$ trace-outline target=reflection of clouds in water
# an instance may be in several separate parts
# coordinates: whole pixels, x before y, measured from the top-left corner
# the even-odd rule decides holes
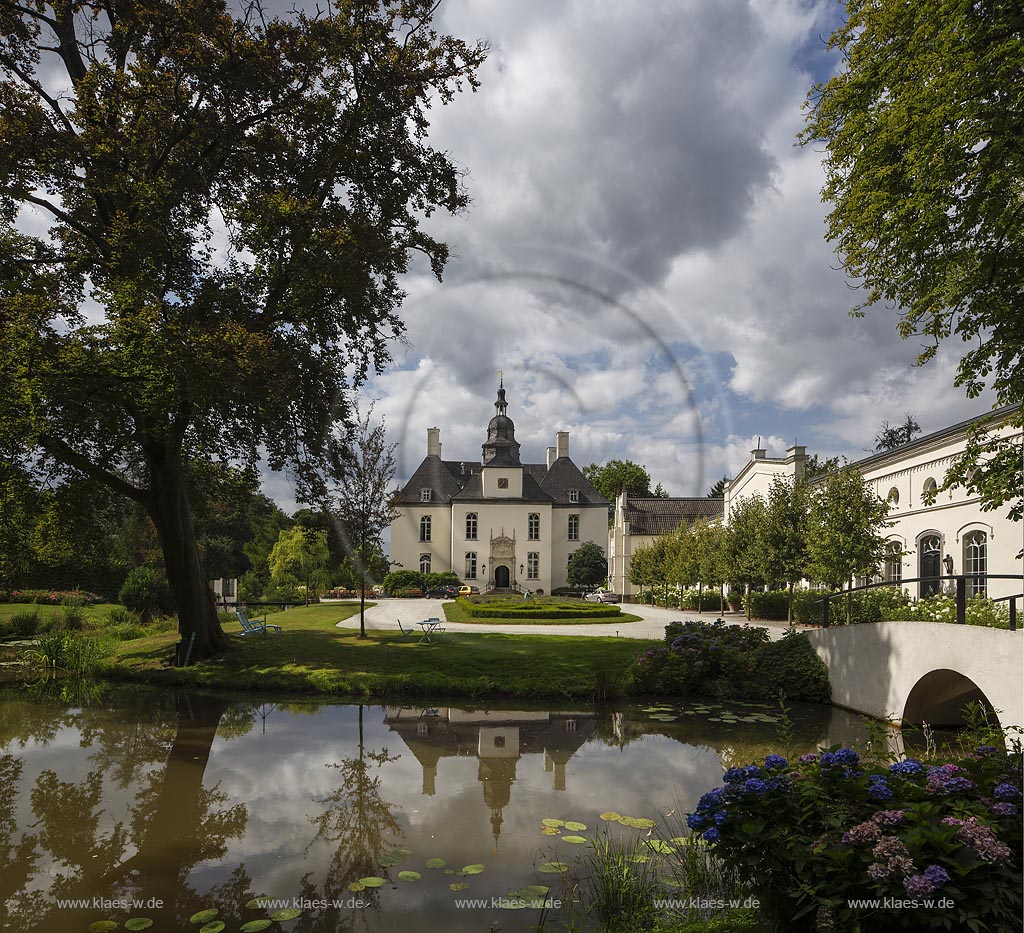
[[[371,763],[371,775],[380,777],[380,794],[405,835],[385,841],[414,850],[407,866],[423,872],[424,882],[381,889],[382,919],[368,912],[361,922],[375,929],[434,930],[441,915],[448,929],[476,929],[490,920],[510,931],[528,918],[468,911],[453,914],[449,882],[462,879],[425,870],[424,859],[441,856],[454,870],[479,861],[489,866],[485,874],[468,879],[472,896],[491,897],[539,880],[533,866],[554,856],[571,862],[581,851],[539,831],[544,816],[585,822],[588,835],[603,829],[630,840],[637,831],[600,822],[597,815],[606,810],[658,820],[672,810],[691,810],[701,793],[720,783],[723,760],[749,760],[774,741],[774,729],[727,730],[720,724],[686,721],[657,727],[640,713],[593,716],[585,711],[569,713],[439,710],[440,715],[422,717],[419,710],[395,710],[376,705],[363,707],[363,742],[366,753],[386,749],[393,760],[379,768]],[[252,891],[278,897],[296,897],[307,874],[318,887],[339,844],[316,839],[315,819],[325,811],[325,799],[341,787],[341,771],[331,765],[358,753],[358,706],[310,706],[306,708],[279,708],[247,734],[214,740],[202,785],[226,795],[225,807],[244,802],[249,814],[242,836],[230,841],[225,859],[196,865],[188,881],[199,892],[225,882],[240,864],[252,880]],[[16,807],[20,827],[32,825],[30,791],[37,774],[50,767],[62,781],[83,782],[94,764],[79,743],[82,733],[73,726],[62,729],[48,745],[29,744],[21,753],[27,762]],[[835,741],[856,726],[857,718],[820,710],[796,723],[802,738]],[[101,828],[106,831],[134,805],[139,784],[121,792],[107,779],[103,788]],[[111,716],[101,726],[122,744],[135,725]],[[141,768],[140,774],[164,770],[161,762]],[[50,873],[43,857],[41,885]],[[631,736],[629,743],[618,745],[615,736]]]

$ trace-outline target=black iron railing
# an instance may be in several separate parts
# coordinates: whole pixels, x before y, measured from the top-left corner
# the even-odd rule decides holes
[[[846,597],[848,594],[870,589],[885,587],[895,587],[900,588],[909,583],[925,582],[934,583],[940,587],[945,582],[953,582],[955,586],[955,623],[966,624],[967,581],[1012,580],[1024,581],[1022,574],[1002,574],[974,573],[954,575],[906,578],[899,580],[877,582],[854,587],[821,597],[817,602],[822,603],[822,627],[830,627],[830,602],[834,599]],[[1024,598],[1024,593],[997,598],[994,602],[1009,601],[1009,630],[1016,631],[1017,599]]]

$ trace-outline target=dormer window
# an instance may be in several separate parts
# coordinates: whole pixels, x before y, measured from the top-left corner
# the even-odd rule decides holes
[[[432,492],[431,488],[420,488],[420,502],[430,502],[432,498]]]
[[[570,489],[568,493],[570,503],[579,503],[579,489]]]

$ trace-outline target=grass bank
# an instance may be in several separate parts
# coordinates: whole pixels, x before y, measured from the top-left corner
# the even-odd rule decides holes
[[[239,638],[232,651],[188,668],[171,668],[166,663],[178,635],[170,632],[122,642],[102,672],[105,677],[155,684],[265,691],[272,690],[345,696],[441,696],[480,698],[613,698],[621,689],[636,654],[656,644],[642,640],[592,637],[459,633],[450,631],[437,644],[420,644],[417,637],[402,639],[399,630],[368,630],[366,640],[358,637],[358,628],[337,628],[336,623],[358,615],[358,604],[331,603],[299,608],[275,615],[271,621],[282,626],[283,634]]]
[[[442,607],[447,621],[453,623],[469,623],[487,625],[578,625],[630,623],[641,620],[640,616],[619,611],[612,615],[597,614],[592,610],[581,608],[577,616],[568,617],[563,614],[556,618],[536,616],[520,610],[518,614],[498,615],[494,617],[484,617],[474,614],[468,603],[463,598],[456,601],[444,603]]]

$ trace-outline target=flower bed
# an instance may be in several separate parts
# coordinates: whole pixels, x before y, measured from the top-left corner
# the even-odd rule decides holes
[[[805,637],[801,633],[789,632],[779,641],[770,642],[767,629],[740,625],[727,625],[720,620],[713,622],[689,621],[672,623],[666,627],[665,647],[651,649],[637,656],[633,671],[634,692],[650,695],[693,695],[750,699],[777,699],[780,694],[787,699],[827,703],[831,695],[827,669]]]
[[[477,601],[480,597],[471,599],[463,597],[456,601],[471,617],[478,618],[520,619],[535,619],[539,620],[591,618],[613,618],[622,614],[619,607],[597,603],[575,602],[571,603],[541,600],[527,602],[495,601]]]
[[[94,593],[78,590],[58,591],[52,590],[25,589],[21,590],[13,590],[9,592],[0,590],[0,603],[34,603],[50,605],[59,605],[66,601],[77,601],[82,605],[90,605],[105,601],[102,597]]]
[[[1019,746],[1009,755],[1003,747],[982,746],[955,761],[929,764],[913,759],[867,766],[854,749],[837,747],[818,754],[803,755],[793,767],[780,755],[767,755],[764,764],[726,770],[723,785],[704,794],[686,823],[712,847],[713,854],[748,880],[775,921],[789,930],[879,931],[895,929],[1003,930],[1020,929],[1022,836],[1020,779],[1021,757]],[[850,900],[875,898],[918,902],[908,909],[850,906]]]

